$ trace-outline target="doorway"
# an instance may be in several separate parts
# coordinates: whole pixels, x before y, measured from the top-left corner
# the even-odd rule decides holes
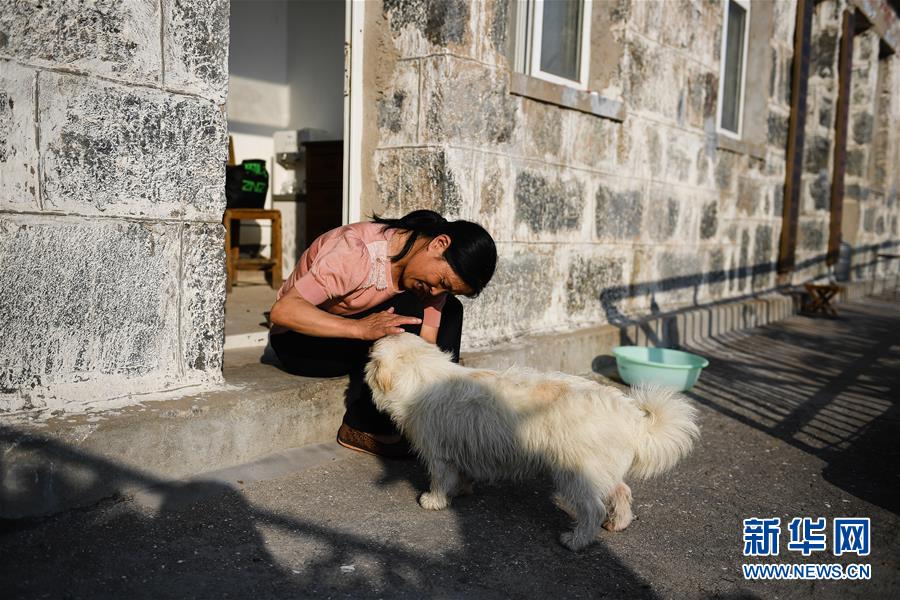
[[[345,146],[345,132],[351,120],[345,106],[350,104],[345,82],[349,80],[347,54],[351,0],[231,0],[229,58],[229,87],[226,108],[234,164],[253,159],[264,160],[270,178],[263,208],[280,211],[282,226],[282,277],[286,279],[309,243],[321,233],[351,220],[355,215],[348,208],[348,167]],[[265,346],[267,335],[266,314],[275,299],[276,290],[268,284],[263,271],[238,270],[226,302],[226,349]],[[243,259],[272,258],[272,221],[242,221],[232,236]]]

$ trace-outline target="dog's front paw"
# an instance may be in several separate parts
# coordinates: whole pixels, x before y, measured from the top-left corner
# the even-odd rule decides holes
[[[582,539],[572,531],[566,531],[560,535],[560,542],[568,549],[576,552],[582,549],[591,543],[591,539],[586,541]]]
[[[424,492],[419,499],[419,503],[421,507],[427,510],[444,510],[449,504],[447,496],[433,493],[431,492]]]
[[[616,532],[625,530],[631,522],[631,517],[629,516],[626,518],[612,518],[604,522],[602,526],[607,530],[612,532]]]

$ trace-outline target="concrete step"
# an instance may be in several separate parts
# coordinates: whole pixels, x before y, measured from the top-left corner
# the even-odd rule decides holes
[[[146,479],[170,480],[246,462],[282,450],[333,439],[342,418],[346,378],[326,379],[298,378],[260,361],[260,349],[229,351],[224,372],[227,389],[169,400],[150,401],[115,411],[82,415],[65,415],[32,425],[0,425],[0,518],[15,518],[50,514],[73,507],[89,505],[105,497],[128,492],[133,482],[121,478],[121,473],[138,470]],[[97,459],[89,468],[84,463],[92,457]]]
[[[259,457],[310,444],[332,443],[343,413],[346,378],[320,379],[295,377],[260,361],[261,348],[227,350],[224,373],[227,389],[168,400],[147,401],[121,410],[54,417],[40,423],[0,423],[0,518],[20,518],[51,514],[133,491],[135,482],[121,473],[140,473],[143,480],[170,481],[253,461]],[[616,373],[608,353],[619,344],[663,345],[694,344],[704,339],[727,336],[785,318],[797,310],[793,298],[780,294],[770,294],[574,331],[524,338],[483,351],[464,354],[463,363],[472,367],[501,368],[515,364],[540,369],[604,376]],[[896,287],[896,279],[848,284],[843,299],[853,299]]]

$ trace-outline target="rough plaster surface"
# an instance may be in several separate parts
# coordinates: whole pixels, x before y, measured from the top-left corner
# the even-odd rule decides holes
[[[0,419],[39,419],[61,414],[126,406],[142,398],[221,386],[224,284],[222,213],[224,206],[225,121],[223,108],[227,74],[228,1],[179,2],[108,1],[0,2],[0,340]]]
[[[224,340],[225,273],[224,264],[224,228],[218,224],[196,223],[185,225],[183,229],[182,250],[180,337],[182,341],[184,368],[191,372],[206,373],[216,377],[221,370]]]
[[[0,320],[3,324],[0,383],[4,399],[2,411],[57,407],[93,395],[92,385],[126,385],[129,378],[153,375],[173,381],[178,374],[178,339],[170,327],[177,320],[178,294],[179,225],[169,224],[6,218],[0,221],[0,279]],[[62,395],[57,391],[69,384],[79,388],[85,397]],[[109,264],[112,256],[117,260],[114,268]]]
[[[220,108],[204,99],[145,88],[125,87],[74,76],[43,73],[39,77],[40,148],[43,159],[43,192],[45,209],[69,213],[114,215],[157,218],[218,219],[224,209],[224,191],[220,183],[224,178],[225,120]]]
[[[24,210],[33,210],[39,207],[39,185],[37,169],[37,132],[35,121],[36,72],[7,61],[0,60],[0,210],[7,208],[18,208]]]
[[[163,15],[165,82],[167,88],[200,95],[208,98],[220,105],[224,103],[227,91],[228,75],[227,69],[228,57],[229,0],[162,0]]]
[[[1,0],[0,5],[0,56],[7,56],[40,66],[64,67],[102,76],[140,83],[161,84],[162,69],[159,3],[142,0],[94,0],[90,2],[63,0],[45,0],[40,2],[15,0]]]

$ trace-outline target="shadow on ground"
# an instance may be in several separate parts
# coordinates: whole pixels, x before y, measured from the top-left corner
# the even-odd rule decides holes
[[[417,597],[527,597],[539,592],[574,597],[656,598],[649,585],[618,560],[602,543],[577,557],[556,543],[558,533],[568,527],[567,517],[550,503],[549,483],[508,489],[488,487],[477,498],[441,515],[438,523],[418,507],[408,487],[423,489],[427,483],[422,467],[416,462],[384,462],[372,485],[384,489],[383,498],[373,498],[358,479],[380,462],[373,460],[338,460],[324,480],[289,489],[270,503],[247,489],[216,482],[165,483],[143,473],[83,453],[53,441],[33,437],[25,441],[16,431],[3,427],[0,437],[33,445],[32,451],[52,455],[55,469],[79,473],[79,478],[113,477],[116,488],[147,486],[154,491],[139,503],[126,498],[111,499],[89,509],[76,510],[42,520],[8,520],[2,522],[0,587],[6,597],[115,598],[210,597],[263,598],[348,596]],[[395,498],[390,491],[400,483],[405,493]],[[340,489],[329,487],[328,482],[344,482]],[[598,576],[604,580],[603,589],[598,589]]]
[[[895,467],[900,459],[900,405],[900,345],[896,336],[900,329],[900,311],[893,295],[888,294],[862,302],[841,306],[839,319],[799,318],[754,330],[751,334],[716,340],[687,349],[716,357],[702,375],[702,383],[690,394],[696,401],[724,415],[769,434],[826,462],[822,474],[827,481],[851,494],[900,515],[900,474]]]

